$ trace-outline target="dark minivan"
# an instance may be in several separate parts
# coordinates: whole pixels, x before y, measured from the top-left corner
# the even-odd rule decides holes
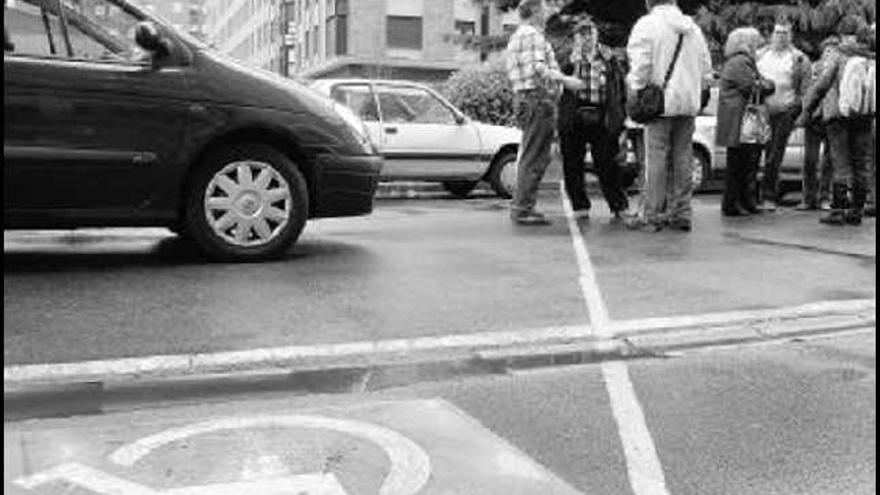
[[[289,79],[240,64],[124,0],[8,0],[5,7],[4,90],[4,229],[65,228],[104,226],[164,226],[194,239],[213,259],[233,261],[259,260],[278,256],[297,240],[308,218],[362,215],[370,212],[382,162],[359,120],[350,110]]]

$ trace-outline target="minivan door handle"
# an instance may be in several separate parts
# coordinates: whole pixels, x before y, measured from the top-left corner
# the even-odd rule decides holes
[[[397,134],[398,130],[396,127],[386,127],[385,130],[386,134]]]

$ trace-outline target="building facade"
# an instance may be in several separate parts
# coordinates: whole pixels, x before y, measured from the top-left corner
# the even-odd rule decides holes
[[[481,49],[468,42],[470,36],[499,36],[514,29],[517,21],[515,12],[501,13],[491,0],[206,0],[205,9],[209,36],[216,48],[251,65],[272,70],[291,77],[306,78],[343,77],[393,78],[432,81],[442,80],[463,66],[488,58],[490,49]]]
[[[204,5],[206,0],[136,0],[135,3],[172,24],[179,31],[186,32],[195,37],[202,40],[206,39],[207,29],[206,27]]]
[[[283,39],[281,27],[282,4],[281,0],[205,0],[204,7],[208,40],[218,50],[250,65],[280,73],[284,73],[283,52]]]

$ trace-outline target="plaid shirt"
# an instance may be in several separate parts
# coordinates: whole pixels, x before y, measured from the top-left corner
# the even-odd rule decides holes
[[[578,60],[573,60],[576,69],[575,76],[587,83],[588,89],[578,92],[579,99],[583,102],[592,105],[600,106],[604,104],[605,90],[607,79],[607,68],[605,63],[599,56],[595,56],[590,60],[586,60],[582,58]]]
[[[507,72],[515,92],[530,89],[545,89],[551,94],[557,94],[559,85],[544,75],[548,69],[560,71],[552,48],[541,32],[531,25],[522,23],[510,38],[507,48]]]

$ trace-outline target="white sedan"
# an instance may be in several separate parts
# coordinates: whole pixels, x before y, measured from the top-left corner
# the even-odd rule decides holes
[[[379,180],[392,181],[411,180],[441,182],[447,190],[459,196],[467,196],[480,180],[486,180],[500,197],[509,198],[515,186],[517,150],[522,132],[515,128],[487,124],[471,120],[432,88],[415,82],[391,80],[343,79],[320,79],[312,82],[311,87],[353,110],[362,121],[373,143],[384,157],[384,164]]]

